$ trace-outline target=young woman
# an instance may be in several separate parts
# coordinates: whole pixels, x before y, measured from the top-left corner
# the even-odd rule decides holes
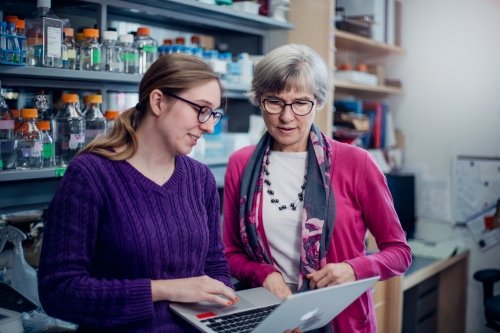
[[[182,332],[195,331],[191,326],[169,311],[169,302],[187,302],[206,301],[228,306],[236,301],[220,239],[219,214],[219,201],[214,177],[206,166],[186,156],[205,133],[210,133],[223,114],[216,111],[221,101],[221,86],[218,78],[207,64],[195,57],[176,54],[160,57],[150,68],[141,81],[139,91],[139,103],[122,114],[109,135],[94,140],[70,164],[50,205],[45,228],[39,273],[39,293],[43,308],[49,315],[78,324],[79,332]]]

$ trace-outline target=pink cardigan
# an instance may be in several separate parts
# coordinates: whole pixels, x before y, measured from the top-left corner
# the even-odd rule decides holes
[[[404,273],[411,263],[411,251],[407,243],[392,201],[385,177],[369,153],[365,150],[330,139],[333,152],[332,157],[333,172],[332,181],[336,204],[336,218],[330,247],[327,254],[327,261],[331,263],[346,262],[352,266],[358,279],[379,275],[384,280]],[[225,244],[225,254],[228,260],[230,273],[248,287],[261,286],[268,274],[277,270],[273,265],[251,261],[244,250],[240,237],[238,217],[241,176],[255,146],[247,146],[233,153],[229,159],[224,184],[223,217],[223,240]],[[376,332],[376,320],[371,291],[367,291],[332,321],[335,333],[352,332]],[[366,255],[365,239],[368,229],[375,237],[380,253]],[[263,225],[261,211],[259,217],[259,229],[267,246]]]

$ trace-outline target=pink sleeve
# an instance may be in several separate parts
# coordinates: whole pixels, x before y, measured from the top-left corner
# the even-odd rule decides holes
[[[248,150],[238,151],[230,157],[226,171],[224,185],[223,210],[223,240],[225,247],[224,253],[228,261],[229,269],[231,275],[241,281],[245,287],[260,287],[267,276],[276,270],[274,266],[269,264],[256,262],[250,259],[247,254],[242,243],[240,234],[239,217],[240,184],[243,171],[251,153]]]
[[[367,227],[374,237],[380,252],[373,254],[354,258],[346,261],[353,267],[358,279],[378,275],[384,280],[394,276],[403,274],[407,269],[411,263],[411,250],[408,245],[398,217],[394,207],[392,197],[387,184],[385,176],[370,155],[366,154],[363,180],[358,184],[359,202],[364,220]]]

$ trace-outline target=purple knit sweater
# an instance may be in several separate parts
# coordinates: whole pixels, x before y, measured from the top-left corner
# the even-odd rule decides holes
[[[219,223],[219,200],[214,177],[206,166],[186,156],[176,156],[175,172],[166,184],[160,186],[145,177],[126,161],[114,161],[92,154],[85,153],[79,156],[70,164],[50,205],[44,233],[43,245],[38,275],[40,298],[44,309],[49,315],[79,324],[79,332],[186,332],[195,330],[169,310],[169,301],[152,302],[150,280],[155,279],[174,279],[199,276],[206,274],[231,286],[226,260],[223,255]]]

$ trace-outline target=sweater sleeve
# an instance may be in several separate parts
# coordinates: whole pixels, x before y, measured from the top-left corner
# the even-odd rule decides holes
[[[100,327],[122,325],[153,317],[153,304],[149,279],[122,280],[97,278],[92,275],[92,262],[96,254],[96,242],[99,230],[100,212],[103,207],[103,200],[99,193],[97,173],[90,171],[90,164],[82,163],[85,159],[83,156],[74,160],[68,168],[50,205],[44,231],[44,237],[38,274],[40,299],[44,310],[50,315],[77,324]]]
[[[205,203],[208,221],[209,235],[209,247],[207,255],[207,259],[205,265],[205,273],[209,276],[222,282],[228,286],[233,287],[228,270],[227,261],[223,253],[223,245],[221,237],[220,216],[220,205],[218,191],[216,185],[215,179],[207,167],[207,173],[206,177],[205,190],[206,199]]]
[[[266,277],[273,272],[277,271],[273,265],[253,261],[247,254],[241,240],[239,218],[240,194],[240,188],[242,171],[246,162],[242,160],[241,156],[233,154],[229,160],[225,175],[223,205],[223,239],[225,246],[225,254],[228,261],[230,273],[239,280],[247,287],[261,287]]]
[[[387,184],[385,176],[371,156],[367,153],[365,156],[363,172],[361,180],[357,185],[358,201],[362,211],[363,219],[367,227],[374,237],[380,252],[373,254],[359,257],[346,261],[353,267],[358,279],[378,275],[384,280],[394,276],[403,274],[408,268],[411,263],[411,250],[407,243],[398,217],[394,207],[392,197]]]

